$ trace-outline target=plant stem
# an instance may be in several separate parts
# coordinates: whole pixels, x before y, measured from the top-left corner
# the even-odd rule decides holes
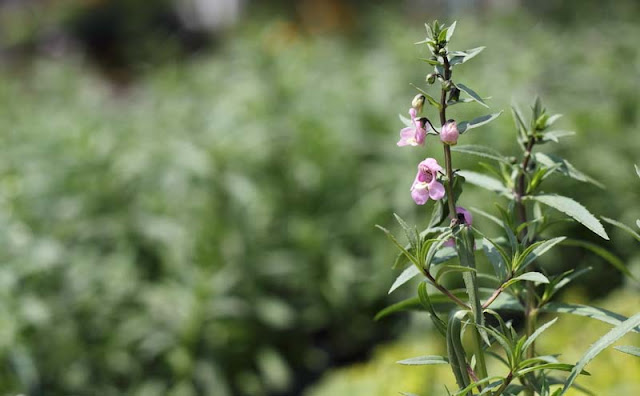
[[[453,194],[453,171],[450,146],[443,143],[445,164],[447,180],[445,187],[448,203],[450,216],[452,225],[457,224],[457,213],[455,207],[455,202]],[[447,93],[443,87],[441,91],[440,105],[441,105],[439,113],[441,126],[445,125],[447,121],[446,114],[447,103],[446,99]],[[443,56],[444,68],[444,81],[450,81],[451,75],[451,69],[447,55]]]
[[[517,183],[516,200],[519,218],[522,224],[527,223],[527,217],[526,208],[522,200],[526,192],[526,175],[528,166],[531,158],[533,147],[535,143],[535,137],[530,135],[526,145],[520,172]],[[537,310],[535,298],[535,290],[533,282],[526,281],[527,292],[526,295],[525,320],[525,330],[527,338],[531,336],[535,330],[536,326]],[[527,351],[527,358],[529,359],[535,356],[535,342],[531,346]],[[524,240],[527,235],[527,229],[525,226],[519,236],[520,240]],[[525,392],[526,396],[533,396],[534,392],[528,387]],[[528,241],[532,241],[534,238],[528,238]]]
[[[491,393],[495,396],[500,396],[506,389],[513,379],[513,372],[510,371],[505,380],[502,384],[498,390],[493,393]]]
[[[462,308],[468,310],[472,309],[469,306],[453,294],[447,289],[436,281],[430,273],[426,272],[425,275],[427,278],[433,285],[437,289],[451,300]]]

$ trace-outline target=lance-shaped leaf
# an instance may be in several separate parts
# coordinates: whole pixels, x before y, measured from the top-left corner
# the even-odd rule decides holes
[[[499,180],[492,177],[479,173],[471,171],[464,170],[456,172],[465,178],[467,182],[494,192],[502,194],[509,194],[510,192],[506,186]]]
[[[627,276],[633,279],[637,278],[632,274],[623,261],[612,253],[600,246],[590,242],[578,240],[570,239],[565,239],[561,244],[566,246],[570,246],[581,247],[589,250],[595,254],[599,256]]]
[[[416,265],[411,265],[404,270],[396,279],[388,292],[389,295],[398,288],[422,272],[420,270]]]
[[[536,160],[547,167],[552,168],[556,171],[566,176],[582,182],[588,182],[594,184],[600,188],[604,188],[604,185],[596,180],[578,170],[570,163],[566,160],[555,155],[538,152],[534,154]]]
[[[607,310],[606,309],[578,304],[574,304],[551,302],[540,308],[540,311],[550,313],[564,313],[587,317],[611,324],[615,325],[619,325],[628,319],[627,317]],[[634,332],[640,332],[640,327],[633,329]]]
[[[459,90],[464,92],[470,96],[473,100],[487,108],[489,108],[489,107],[479,95],[472,89],[464,84],[460,83],[456,83],[455,85]]]
[[[538,272],[527,272],[514,278],[505,283],[503,287],[505,289],[515,283],[522,281],[530,281],[540,283],[549,283],[548,278],[542,274]]]
[[[442,335],[446,337],[447,325],[440,318],[435,311],[431,302],[431,299],[427,291],[427,286],[425,282],[420,282],[418,289],[418,297],[420,302],[425,309],[430,313],[430,317],[432,320],[436,328]]]
[[[573,218],[582,224],[596,234],[604,239],[609,240],[609,237],[601,224],[596,217],[591,214],[584,206],[570,198],[558,195],[536,195],[534,196],[527,196],[526,199],[533,199],[560,211]]]
[[[625,231],[630,235],[634,237],[636,240],[640,241],[640,235],[631,228],[625,224],[615,220],[602,216],[602,219],[606,222],[619,228]]]
[[[640,347],[632,346],[616,346],[618,347],[614,347],[614,349],[633,356],[640,357]]]
[[[484,146],[478,145],[457,145],[455,146],[451,146],[452,151],[464,153],[486,158],[487,158],[510,165],[510,160],[492,148]]]
[[[457,384],[461,389],[467,387],[470,383],[470,379],[466,367],[467,367],[466,356],[461,340],[462,328],[462,319],[468,314],[464,311],[457,311],[449,317],[446,336],[448,357],[449,363],[456,379]]]
[[[516,372],[516,376],[521,376],[528,373],[540,370],[556,370],[569,372],[576,368],[574,365],[561,363],[548,363],[522,369]],[[583,370],[582,370],[578,374],[589,375],[591,374]]]
[[[507,257],[505,253],[502,253],[497,249],[495,244],[488,239],[484,238],[482,243],[484,252],[487,257],[500,281],[503,281],[507,278],[508,274],[507,266],[509,262]]]
[[[558,143],[560,138],[576,135],[574,131],[557,130],[553,130],[555,131],[551,131],[545,132],[542,136],[542,140],[545,141],[553,141],[557,143]]]
[[[514,270],[520,270],[525,268],[536,260],[545,253],[555,246],[567,238],[563,236],[544,241],[537,242],[531,245],[515,260],[514,265]]]
[[[634,164],[635,169],[638,176],[639,178],[640,176],[640,167],[637,167],[639,166]]]
[[[446,30],[446,41],[449,42],[452,37],[456,27],[457,23],[457,21],[454,21]]]
[[[479,47],[468,50],[462,51],[451,51],[449,54],[449,62],[451,66],[453,66],[464,63],[476,56],[485,49],[484,45],[483,47]]]
[[[478,117],[470,121],[463,121],[458,124],[458,129],[461,134],[467,131],[487,124],[495,119],[502,114],[503,110],[499,112]]]
[[[560,395],[564,394],[571,386],[577,377],[582,371],[585,366],[602,351],[628,333],[640,325],[640,313],[638,313],[617,326],[615,327],[592,345],[578,362],[572,370],[564,386]]]
[[[521,352],[522,353],[526,352],[526,351],[541,334],[556,322],[558,318],[554,318],[554,319],[548,322],[541,326],[528,338],[527,338],[522,347]]]
[[[442,356],[432,355],[427,356],[423,356],[411,358],[406,359],[395,362],[403,365],[425,365],[444,364],[448,364],[449,362],[447,358]]]

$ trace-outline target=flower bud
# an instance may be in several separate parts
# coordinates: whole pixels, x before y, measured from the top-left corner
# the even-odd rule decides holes
[[[447,54],[447,50],[444,48],[440,48],[440,50],[438,52],[439,55],[443,56]]]
[[[442,128],[440,134],[441,141],[446,144],[451,145],[456,145],[459,136],[459,132],[457,127],[457,123],[452,120],[446,123]]]
[[[426,98],[423,94],[417,94],[412,101],[412,106],[418,113],[421,112],[423,106]]]
[[[431,73],[426,76],[426,80],[428,84],[433,84],[435,82],[436,78],[435,74]]]
[[[453,85],[451,81],[452,80],[447,80],[443,82],[442,87],[444,90],[445,91],[450,91]]]

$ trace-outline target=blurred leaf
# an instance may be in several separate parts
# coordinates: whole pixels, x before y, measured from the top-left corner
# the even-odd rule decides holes
[[[439,101],[438,101],[425,91],[418,87],[413,84],[409,84],[413,87],[425,96],[425,97],[430,104],[438,109],[441,109],[441,105]]]
[[[604,239],[609,240],[609,237],[599,221],[585,208],[582,205],[570,198],[558,195],[535,195],[535,196],[524,197],[528,199],[533,199],[552,207],[564,213],[573,218]]]
[[[446,35],[446,40],[448,43],[451,39],[455,31],[457,23],[457,21],[455,21],[447,28]]]
[[[464,388],[470,384],[470,379],[467,370],[466,354],[461,340],[462,328],[462,319],[466,316],[466,312],[462,311],[457,311],[450,315],[448,322],[446,336],[448,358],[450,366],[453,372],[459,387]]]
[[[539,327],[527,338],[523,345],[521,350],[523,354],[526,351],[540,335],[556,322],[558,318],[555,318],[550,321]]]
[[[479,47],[468,50],[462,51],[453,51],[449,52],[449,58],[450,56],[449,62],[451,66],[455,66],[464,63],[473,58],[483,51],[487,47]]]
[[[433,322],[436,328],[442,335],[446,337],[446,328],[447,326],[437,314],[432,306],[430,297],[427,291],[427,284],[424,282],[420,282],[418,289],[418,297],[420,302],[424,308],[428,311]]]
[[[487,108],[489,108],[489,107],[484,101],[474,90],[467,86],[461,83],[456,83],[455,86],[459,88],[462,91],[468,94],[473,100]]]
[[[542,274],[538,272],[527,272],[523,274],[513,278],[504,284],[503,288],[507,289],[506,288],[519,281],[530,281],[538,283],[549,283],[548,278]]]
[[[611,324],[618,325],[627,320],[627,317],[601,308],[577,304],[550,302],[539,309],[543,312],[556,313],[564,313],[587,317]],[[637,328],[632,331],[640,332],[640,328]]]
[[[470,121],[463,121],[458,124],[458,131],[462,134],[469,130],[485,125],[492,121],[502,114],[503,111],[499,111],[501,112],[486,115],[476,118]]]
[[[570,163],[566,160],[554,155],[538,152],[534,154],[536,161],[548,167],[553,167],[554,170],[568,177],[584,182],[592,183],[602,189],[604,189],[604,185],[587,175],[578,170]]]
[[[616,220],[601,216],[601,217],[604,221],[621,229],[625,231],[630,235],[640,242],[640,235],[627,225]]]
[[[582,373],[584,367],[602,351],[629,332],[635,329],[640,323],[640,313],[638,313],[617,326],[610,331],[593,344],[587,351],[572,370],[564,386],[560,395],[564,394],[571,386],[578,375]]]
[[[388,292],[389,295],[398,288],[422,272],[414,265],[411,265],[404,270],[396,279],[391,287]]]
[[[395,362],[403,365],[423,365],[444,364],[448,364],[449,362],[447,358],[442,356],[431,355],[429,356],[423,356],[406,359]]]
[[[576,135],[574,131],[570,131],[559,130],[555,131],[551,131],[545,132],[542,136],[543,141],[553,141],[557,143],[559,143],[559,139],[565,137],[572,136]]]
[[[514,263],[514,270],[521,270],[527,267],[541,256],[552,248],[566,239],[566,237],[559,237],[548,240],[536,242],[528,247],[519,257]]]
[[[546,363],[548,364],[543,364],[519,370],[516,373],[517,376],[521,376],[526,374],[532,372],[540,370],[555,370],[564,371],[568,372],[574,370],[575,366],[570,364],[556,363]],[[579,374],[585,375],[589,375],[591,374],[581,369]]]
[[[581,247],[589,250],[599,256],[605,260],[614,267],[630,278],[636,279],[627,267],[623,261],[612,253],[600,246],[590,242],[572,239],[567,239],[562,242],[562,245],[568,246],[572,246]]]
[[[633,356],[640,357],[640,347],[632,346],[615,346],[614,349]]]
[[[452,151],[464,153],[478,156],[491,159],[510,165],[509,159],[505,157],[498,152],[492,148],[484,146],[478,145],[458,145],[450,147]]]
[[[502,182],[492,177],[479,173],[471,171],[462,170],[457,172],[465,178],[467,182],[486,189],[491,191],[503,194],[510,194],[510,191],[504,186]]]
[[[484,238],[482,242],[484,252],[494,269],[495,274],[501,282],[505,280],[508,275],[507,264],[503,255],[490,240]]]

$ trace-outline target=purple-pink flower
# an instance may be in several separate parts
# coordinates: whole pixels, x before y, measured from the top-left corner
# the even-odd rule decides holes
[[[425,204],[429,198],[436,200],[442,199],[445,193],[444,185],[437,181],[438,172],[442,170],[442,168],[434,158],[428,158],[418,164],[418,172],[411,188],[411,195],[416,204],[421,205]]]
[[[427,132],[426,128],[426,124],[422,120],[417,118],[417,111],[415,108],[411,108],[409,112],[413,126],[408,127],[404,128],[400,131],[400,139],[397,143],[398,146],[408,146],[406,145],[414,146],[423,145]]]
[[[440,137],[442,141],[446,144],[451,145],[456,145],[459,136],[459,132],[455,121],[448,121],[442,128],[440,133]]]

